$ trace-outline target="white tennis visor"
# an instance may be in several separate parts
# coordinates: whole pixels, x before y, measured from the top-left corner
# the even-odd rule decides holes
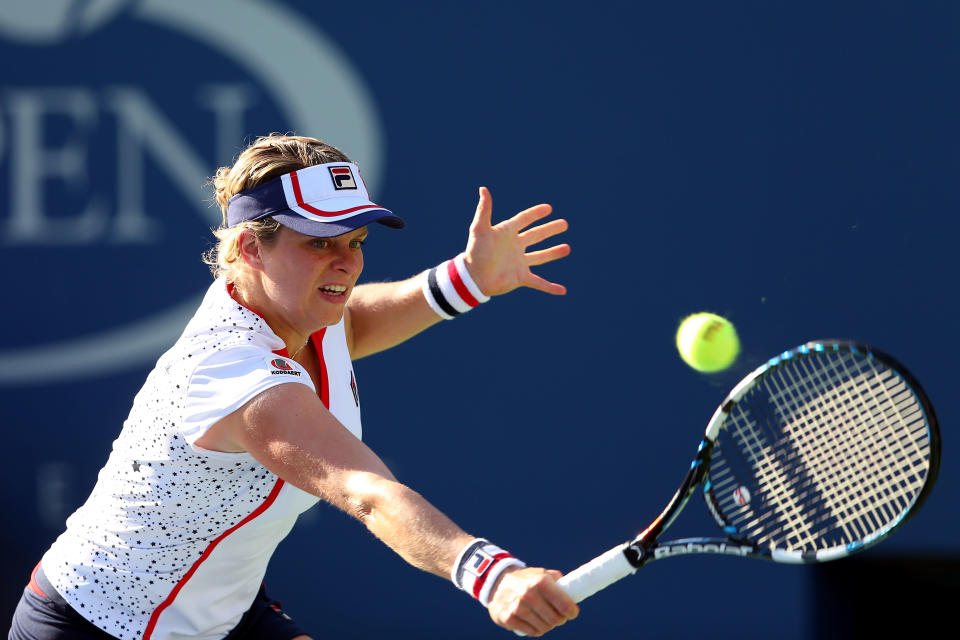
[[[371,201],[357,166],[352,163],[337,162],[312,166],[289,173],[237,194],[228,201],[227,226],[232,227],[246,220],[256,220],[269,217],[298,232],[315,237],[331,237],[340,235],[374,222],[393,228],[404,228],[405,222],[390,211]]]

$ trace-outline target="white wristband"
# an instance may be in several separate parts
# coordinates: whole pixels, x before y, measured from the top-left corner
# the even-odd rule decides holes
[[[470,275],[466,267],[463,253],[427,271],[422,283],[423,295],[434,312],[444,319],[451,319],[478,306],[490,299],[480,289]]]
[[[486,607],[488,607],[492,591],[501,573],[506,569],[513,566],[526,567],[525,563],[511,556],[503,559],[495,563],[488,571],[478,597],[478,600]]]
[[[489,605],[490,596],[497,579],[504,570],[512,566],[526,567],[525,563],[515,558],[507,552],[483,539],[474,539],[459,554],[453,567],[451,577],[454,584],[477,599],[485,606]]]

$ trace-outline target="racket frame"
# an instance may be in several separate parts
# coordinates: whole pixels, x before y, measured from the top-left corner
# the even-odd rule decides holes
[[[919,383],[906,368],[888,354],[858,342],[839,340],[821,340],[806,343],[770,359],[739,382],[715,411],[683,482],[658,517],[634,539],[611,549],[561,579],[560,584],[579,602],[615,581],[632,573],[652,560],[686,554],[705,553],[757,558],[792,564],[802,564],[834,560],[865,549],[888,537],[915,514],[928,497],[939,473],[941,449],[938,422],[931,403]],[[703,483],[710,469],[710,455],[727,418],[737,403],[760,379],[792,359],[814,353],[845,350],[864,355],[897,373],[907,384],[922,409],[928,432],[930,459],[924,484],[912,503],[891,523],[861,540],[846,545],[813,552],[793,551],[763,547],[736,536],[736,529],[724,518],[710,485]],[[727,537],[686,538],[660,542],[659,538],[680,514],[698,487],[701,487],[708,510],[721,528],[727,533]]]

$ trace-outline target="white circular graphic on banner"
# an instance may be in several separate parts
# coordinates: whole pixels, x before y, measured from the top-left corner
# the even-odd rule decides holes
[[[277,2],[250,0],[240,3],[228,0],[33,0],[14,4],[0,14],[0,38],[36,46],[57,44],[88,35],[123,12],[126,17],[188,36],[221,53],[250,74],[285,113],[294,129],[307,135],[328,131],[335,121],[334,137],[325,136],[325,140],[347,150],[363,167],[365,180],[373,187],[379,184],[383,157],[379,118],[364,82],[338,48],[305,20]],[[183,302],[126,325],[108,329],[96,334],[69,338],[60,341],[0,351],[0,386],[39,384],[113,372],[153,362],[161,352],[173,344],[202,299],[202,293],[195,293]],[[252,39],[237,34],[257,34]]]
[[[100,27],[129,5],[132,0],[32,0],[28,2],[7,3],[0,15],[0,36],[6,39],[32,44],[50,44],[59,42],[70,37],[83,35]]]

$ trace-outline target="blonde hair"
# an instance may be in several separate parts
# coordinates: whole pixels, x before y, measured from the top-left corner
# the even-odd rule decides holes
[[[255,221],[245,221],[233,227],[227,227],[227,208],[230,199],[237,194],[285,174],[311,166],[332,162],[352,162],[349,158],[338,149],[315,138],[286,134],[275,133],[258,138],[241,152],[232,166],[219,168],[211,180],[222,215],[221,225],[212,231],[218,242],[203,255],[203,260],[210,268],[214,278],[225,276],[229,282],[236,282],[244,263],[241,257],[239,240],[244,229],[252,232],[262,244],[270,244],[275,240],[281,228],[280,224],[270,217]]]

